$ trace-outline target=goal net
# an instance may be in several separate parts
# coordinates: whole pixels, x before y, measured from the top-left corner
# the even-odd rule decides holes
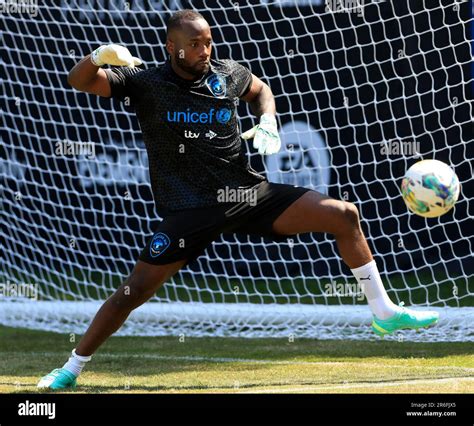
[[[472,176],[472,128],[469,11],[468,2],[435,0],[429,2],[308,0],[254,1],[64,1],[4,0],[0,2],[1,44],[1,213],[0,323],[9,326],[33,328],[65,333],[83,333],[100,306],[125,279],[159,220],[149,186],[146,154],[136,118],[129,105],[75,91],[67,85],[67,74],[74,64],[101,44],[124,44],[150,68],[165,61],[165,23],[170,14],[181,8],[195,8],[209,20],[214,40],[214,57],[236,59],[269,84],[275,95],[282,142],[281,153],[263,158],[250,147],[248,153],[252,166],[273,181],[305,186],[357,204],[363,221],[362,225],[392,301],[415,307],[429,307],[442,312],[438,326],[418,334],[406,331],[390,338],[416,340],[474,341],[472,223],[468,207],[474,193],[467,183]],[[369,309],[356,281],[339,256],[332,235],[311,233],[276,241],[245,235],[222,235],[197,259],[167,282],[150,301],[133,312],[118,334],[356,339],[371,339]],[[400,195],[400,181],[408,167],[420,159],[437,159],[450,165],[458,174],[463,189],[455,209],[440,218],[425,219],[409,213]],[[238,106],[243,131],[256,123],[246,104]]]

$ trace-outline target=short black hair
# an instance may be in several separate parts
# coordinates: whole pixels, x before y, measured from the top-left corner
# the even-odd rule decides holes
[[[183,20],[190,20],[205,19],[203,15],[196,11],[189,9],[184,9],[174,13],[168,20],[167,23],[167,34],[169,34],[172,29],[179,28]]]

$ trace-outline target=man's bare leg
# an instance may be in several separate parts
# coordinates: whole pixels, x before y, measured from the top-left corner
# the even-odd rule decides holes
[[[372,325],[373,331],[382,336],[401,329],[417,329],[435,324],[438,320],[439,313],[431,311],[424,311],[420,312],[398,307],[391,301],[386,292],[378,270],[360,225],[359,214],[355,205],[344,201],[336,200],[314,191],[309,191],[302,196],[285,210],[273,223],[274,232],[284,235],[312,232],[322,232],[334,234],[339,252],[343,260],[351,269],[366,297],[370,308],[375,316]]]
[[[76,348],[76,354],[82,356],[91,356],[104,341],[121,327],[131,312],[151,298],[162,285],[185,265],[185,259],[174,263],[163,265],[151,265],[141,261],[138,261],[129,277],[101,307],[97,313],[89,327]]]
[[[344,262],[352,269],[363,265],[373,260],[372,255],[360,225],[358,210],[354,204],[333,199],[315,191],[309,191],[297,200],[282,213],[275,221],[273,225],[274,232],[284,235],[313,232],[320,232],[334,234],[339,251]]]
[[[389,299],[384,287],[371,252],[361,228],[358,210],[354,204],[330,198],[315,191],[309,191],[302,196],[286,209],[275,221],[273,225],[274,232],[284,235],[312,232],[321,232],[333,234],[336,240],[339,252],[343,260],[351,269],[367,298],[370,307],[375,315],[381,319],[389,318],[399,311],[398,307]]]
[[[91,324],[63,368],[54,370],[40,380],[38,384],[38,388],[61,389],[72,388],[76,386],[76,380],[86,363],[91,359],[91,355],[104,343],[106,339],[119,329],[132,311],[152,297],[161,286],[166,281],[185,265],[186,260],[181,260],[170,264],[153,266],[142,261],[138,261],[129,277],[101,307],[95,316]]]

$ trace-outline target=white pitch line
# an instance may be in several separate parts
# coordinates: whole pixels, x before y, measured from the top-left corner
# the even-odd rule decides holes
[[[329,366],[341,366],[347,364],[351,364],[369,366],[374,366],[374,362],[354,361],[286,361],[258,359],[252,359],[225,357],[186,356],[177,356],[150,354],[122,353],[98,353],[93,355],[93,358],[99,357],[102,358],[132,358],[153,359],[167,361],[211,362],[218,363],[270,364],[274,365]],[[457,370],[469,373],[474,373],[474,368],[454,366],[420,366],[400,365],[394,364],[388,366],[396,368],[410,368],[444,370]],[[28,352],[29,355],[37,356],[58,356],[58,352]],[[1,352],[4,354],[12,353],[17,355],[17,352]]]
[[[319,390],[352,389],[372,387],[376,388],[391,387],[406,385],[435,384],[457,382],[460,380],[474,382],[474,378],[459,377],[460,378],[420,379],[416,379],[392,382],[369,382],[365,383],[325,385],[305,386],[292,388],[288,388],[283,385],[279,388],[269,389],[260,389],[252,391],[251,390],[239,391],[235,391],[238,393],[276,393],[299,392],[306,392]]]

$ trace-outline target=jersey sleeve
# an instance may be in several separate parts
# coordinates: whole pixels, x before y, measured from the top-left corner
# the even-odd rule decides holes
[[[232,60],[231,64],[232,74],[231,72],[234,89],[234,96],[237,98],[244,96],[250,89],[252,82],[252,74],[250,70],[246,67]]]
[[[143,70],[143,68],[137,67],[112,67],[114,68],[104,69],[105,72],[111,87],[111,97],[121,100],[127,97],[137,97],[139,94],[139,90],[136,83],[136,74]]]

